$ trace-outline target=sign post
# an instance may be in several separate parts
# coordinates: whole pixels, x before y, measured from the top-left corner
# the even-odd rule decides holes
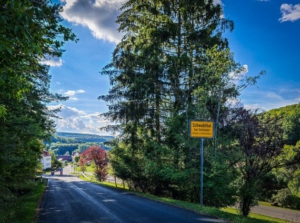
[[[189,127],[190,133],[190,137],[194,138],[198,138],[202,139],[200,141],[200,202],[201,208],[203,205],[203,176],[204,156],[204,150],[203,146],[204,142],[204,138],[213,138],[213,131],[214,123],[209,121],[201,121],[194,120],[190,121],[190,129]]]

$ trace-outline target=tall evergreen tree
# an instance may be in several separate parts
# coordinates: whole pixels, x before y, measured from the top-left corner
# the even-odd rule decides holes
[[[211,0],[204,1],[180,0],[141,0],[137,1],[128,1],[121,7],[122,12],[117,21],[120,25],[120,31],[124,33],[124,37],[117,46],[113,54],[112,62],[104,68],[102,73],[109,76],[112,87],[108,94],[98,97],[108,103],[109,111],[103,115],[116,123],[116,127],[121,133],[121,144],[111,151],[114,158],[115,168],[128,168],[129,173],[119,170],[115,171],[131,182],[136,189],[138,185],[143,185],[142,189],[158,194],[167,191],[168,195],[185,199],[196,200],[198,180],[197,158],[199,154],[195,141],[190,140],[188,136],[188,123],[191,118],[218,120],[222,114],[227,99],[238,95],[236,88],[229,81],[229,73],[237,69],[238,65],[234,62],[226,39],[222,37],[222,32],[233,27],[232,22],[222,18],[222,7]],[[189,185],[181,183],[188,181]]]

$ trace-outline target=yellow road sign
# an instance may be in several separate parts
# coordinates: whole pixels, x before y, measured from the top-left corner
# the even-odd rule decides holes
[[[196,121],[194,120],[190,122],[190,137],[197,138],[213,138],[213,132],[214,126],[213,122],[203,121]]]

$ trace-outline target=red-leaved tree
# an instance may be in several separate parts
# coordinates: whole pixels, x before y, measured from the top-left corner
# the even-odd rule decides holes
[[[94,171],[96,176],[99,181],[103,181],[106,180],[107,176],[107,157],[106,150],[102,148],[97,145],[93,145],[80,154],[80,158],[79,163],[81,167],[85,166],[86,164],[90,162],[94,162],[96,167],[95,171]]]

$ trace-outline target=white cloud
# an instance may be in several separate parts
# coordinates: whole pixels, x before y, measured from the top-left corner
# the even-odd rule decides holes
[[[77,94],[77,93],[85,93],[85,91],[84,90],[69,90],[64,93],[65,96],[68,96],[71,97],[71,96],[75,96],[75,94]],[[74,100],[74,98],[75,98],[75,100],[77,100],[77,98],[73,97],[73,100]],[[72,98],[69,98],[72,99]]]
[[[70,91],[65,92],[64,94],[67,96],[74,96],[76,93],[76,91],[68,90]]]
[[[122,36],[117,30],[119,25],[115,23],[117,16],[121,13],[117,10],[127,1],[125,0],[63,0],[66,4],[63,11],[61,14],[63,18],[70,22],[88,27],[91,31],[93,36],[96,38],[110,41],[115,43],[119,42]]]
[[[249,105],[244,105],[244,108],[248,110],[251,110],[260,109],[259,104],[247,104]]]
[[[226,105],[232,108],[237,108],[244,107],[244,105],[241,101],[240,99],[234,98],[229,98],[226,103]]]
[[[222,1],[220,0],[213,0],[214,5],[215,4],[218,4],[223,5]]]
[[[268,110],[283,107],[285,106],[299,103],[299,95],[295,90],[295,89],[292,91],[296,93],[292,93],[282,92],[271,90],[264,90],[256,88],[254,89],[256,90],[246,89],[245,92],[241,96],[245,108],[250,108],[255,109],[257,108],[268,111]]]
[[[62,132],[71,132],[84,133],[97,134],[108,135],[111,133],[106,132],[102,132],[98,129],[107,125],[111,123],[98,115],[100,115],[99,113],[95,113],[87,114],[86,112],[79,110],[76,108],[66,106],[61,104],[62,105],[53,106],[49,106],[50,109],[61,108],[61,113],[60,111],[57,115],[62,118],[61,119],[57,119],[55,120],[56,124],[56,130]]]
[[[57,85],[60,85],[60,82],[56,82]]]
[[[88,27],[91,31],[93,36],[98,39],[107,40],[114,43],[118,43],[121,39],[123,34],[118,32],[119,25],[115,22],[117,17],[120,13],[119,8],[128,0],[60,0],[65,3],[65,5],[62,12],[60,13],[63,18],[68,21],[75,24],[84,26]],[[213,0],[213,4],[219,4],[223,6],[222,0]]]
[[[53,106],[48,106],[48,108],[53,109],[61,108],[61,111],[58,116],[62,118],[71,118],[75,117],[82,116],[86,115],[86,113],[75,108],[70,107],[60,104],[59,105]]]
[[[236,85],[238,85],[239,82],[245,77],[249,70],[248,69],[248,65],[246,64],[242,66],[242,68],[236,71],[231,72],[229,73],[229,77],[232,83]]]
[[[279,95],[273,92],[266,92],[265,95],[265,97],[269,100],[283,101],[284,100],[283,97],[282,97]]]
[[[292,21],[292,22],[297,20],[300,19],[300,4],[294,5],[294,6],[291,4],[282,4],[280,9],[282,14],[282,17],[278,20],[281,22]]]
[[[58,58],[53,58],[49,59],[41,60],[40,63],[43,64],[54,67],[57,66],[58,66],[58,67],[62,65],[63,63],[62,59]]]
[[[79,99],[75,97],[71,97],[68,99],[72,100],[76,100],[75,101]]]

